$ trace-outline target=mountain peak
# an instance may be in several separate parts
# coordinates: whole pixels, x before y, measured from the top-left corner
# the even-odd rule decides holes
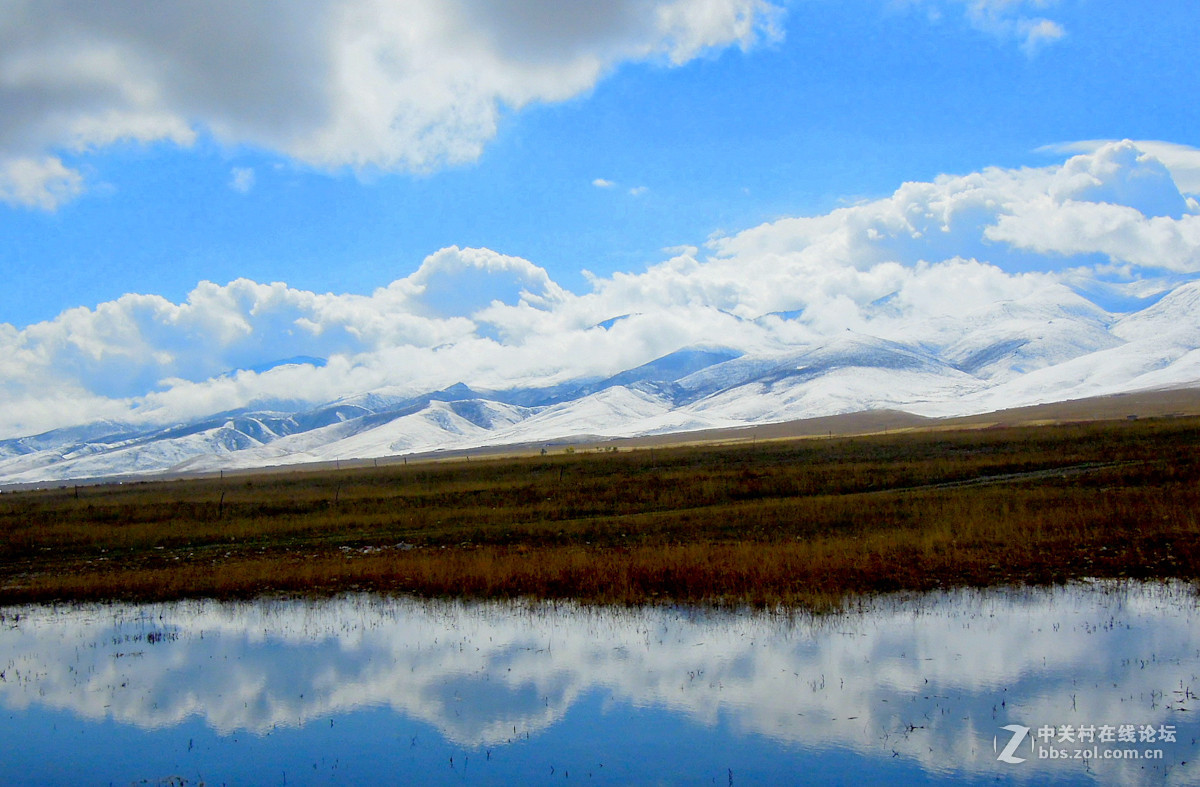
[[[0,482],[11,483],[237,468],[507,444],[649,434],[766,423],[881,409],[936,415],[961,414],[1166,385],[1200,385],[1200,367],[1192,360],[1200,349],[1200,281],[1182,284],[1150,306],[1118,319],[1062,286],[977,309],[959,319],[946,317],[910,325],[890,338],[851,329],[771,349],[740,350],[736,342],[688,345],[608,377],[567,380],[547,387],[477,388],[465,380],[432,392],[388,385],[315,406],[263,409],[241,408],[162,428],[103,421],[0,442]],[[316,365],[321,359],[297,356],[262,366]]]

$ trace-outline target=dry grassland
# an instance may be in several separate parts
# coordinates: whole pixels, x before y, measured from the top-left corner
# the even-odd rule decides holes
[[[589,451],[534,458],[493,459],[310,473],[69,488],[0,494],[0,604],[47,600],[232,598],[274,593],[325,595],[358,589],[439,596],[569,598],[598,603],[668,602],[826,607],[852,593],[1020,582],[1042,584],[1083,577],[1200,578],[1200,418],[1167,418],[1020,428],[920,432],[866,437],[764,442],[754,445]]]

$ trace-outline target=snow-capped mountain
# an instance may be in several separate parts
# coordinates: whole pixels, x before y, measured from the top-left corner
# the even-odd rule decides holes
[[[542,386],[476,387],[464,382],[438,391],[411,392],[397,387],[373,390],[319,405],[288,410],[245,409],[178,424],[151,426],[103,421],[0,442],[0,483],[16,483],[219,470],[403,455],[438,450],[656,434],[774,422],[870,410],[893,409],[925,416],[963,415],[1025,405],[1158,388],[1200,386],[1200,281],[1180,285],[1147,308],[1124,315],[1109,313],[1080,295],[1060,292],[995,303],[955,320],[947,318],[906,324],[885,338],[849,331],[821,340],[767,350],[708,346],[685,347],[643,365],[607,377],[572,380]]]

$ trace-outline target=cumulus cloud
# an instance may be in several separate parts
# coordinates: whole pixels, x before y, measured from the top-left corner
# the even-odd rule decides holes
[[[1117,142],[1049,167],[989,170],[904,184],[889,196],[814,216],[787,218],[710,240],[704,247],[679,247],[642,271],[591,277],[588,293],[568,292],[533,262],[486,249],[446,248],[429,255],[411,274],[368,295],[316,293],[246,280],[199,284],[181,304],[153,295],[128,295],[93,309],[79,308],[22,330],[0,324],[0,434],[12,435],[99,417],[168,422],[243,406],[302,401],[313,404],[382,388],[416,395],[460,382],[492,388],[548,384],[581,377],[611,375],[687,346],[703,345],[766,353],[821,346],[850,331],[933,349],[961,338],[945,327],[1000,304],[1041,299],[1058,307],[1104,314],[1078,295],[1090,282],[1131,283],[1139,296],[1152,295],[1154,277],[1200,274],[1200,213],[1184,200],[1166,165],[1131,142]],[[326,359],[324,367],[292,363],[254,371],[297,356]]]
[[[0,158],[0,200],[11,205],[33,206],[48,211],[55,210],[58,206],[75,198],[83,192],[83,179],[80,173],[65,166],[59,157],[45,156],[40,158],[26,157]]]
[[[552,281],[545,270],[524,259],[503,255],[484,249],[461,249],[450,247],[428,257],[414,274],[403,281],[402,288],[411,293],[411,300],[421,312],[445,317],[454,316],[466,317],[494,303],[521,304],[544,308],[565,300],[566,292]]]
[[[1013,206],[984,231],[987,238],[1041,254],[1071,255],[1102,254],[1114,264],[1163,269],[1180,273],[1200,273],[1200,214],[1194,200],[1188,200],[1179,190],[1169,169],[1156,157],[1141,150],[1136,143],[1126,141],[1103,145],[1090,155],[1075,156],[1049,174],[1046,192],[1035,194]]]
[[[560,101],[587,91],[621,62],[655,60],[677,66],[711,50],[778,37],[781,9],[765,0],[585,0],[569,3],[535,0],[496,3],[483,0],[306,0],[294,3],[245,3],[223,0],[147,4],[125,0],[100,4],[53,0],[36,3],[20,0],[6,5],[0,24],[0,200],[50,210],[81,192],[83,177],[52,154],[59,151],[82,152],[124,140],[190,144],[204,131],[224,143],[256,145],[319,167],[425,171],[475,159],[496,131],[502,112],[537,102]]]
[[[1131,143],[1140,151],[1158,161],[1168,169],[1174,181],[1182,192],[1195,195],[1200,193],[1200,149],[1186,145],[1158,140],[1136,140]],[[1039,149],[1043,152],[1071,154],[1078,153],[1091,154],[1120,140],[1083,140],[1049,145]]]

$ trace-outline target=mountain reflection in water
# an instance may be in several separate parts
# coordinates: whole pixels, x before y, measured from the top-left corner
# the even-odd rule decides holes
[[[614,609],[571,605],[438,602],[357,595],[322,601],[287,600],[13,607],[0,609],[0,780],[3,784],[181,782],[257,784],[454,783],[780,783],[882,780],[1119,783],[1200,783],[1196,715],[1200,708],[1200,606],[1188,585],[1097,583],[1047,590],[990,590],[870,599],[844,614],[825,616],[664,608]],[[1040,758],[1033,743],[1039,728],[1152,727],[1158,741],[1121,744],[1124,748],[1162,750],[1162,760],[1105,759],[1117,743],[1097,744],[1085,759]],[[1012,736],[1006,724],[1031,728],[1013,764],[997,758]]]

